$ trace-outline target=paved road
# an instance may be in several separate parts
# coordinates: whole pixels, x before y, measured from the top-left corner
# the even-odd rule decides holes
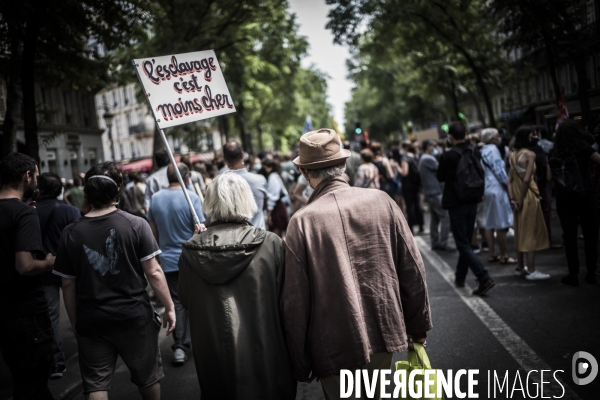
[[[513,267],[487,263],[487,254],[480,255],[498,285],[483,298],[471,296],[469,289],[456,290],[452,284],[452,276],[457,254],[432,252],[429,248],[427,236],[419,236],[417,240],[425,262],[434,326],[428,337],[428,353],[434,367],[444,370],[479,369],[477,391],[479,398],[516,399],[541,397],[541,393],[535,393],[540,374],[530,375],[529,394],[519,391],[522,384],[525,389],[527,370],[565,370],[557,375],[561,380],[561,386],[555,383],[551,374],[544,374],[544,381],[554,382],[544,386],[544,396],[589,400],[600,398],[600,376],[588,386],[576,386],[571,378],[571,358],[576,351],[588,351],[600,361],[600,286],[584,284],[577,288],[562,285],[559,278],[567,272],[563,250],[547,250],[539,254],[537,264],[540,269],[553,275],[549,281],[531,282],[513,275]],[[200,393],[192,358],[182,367],[172,366],[171,338],[162,338],[161,348],[166,377],[163,381],[163,399],[199,399]],[[51,382],[52,391],[58,395],[78,380],[76,346],[65,317],[63,317],[66,356],[70,357],[68,374],[63,379]],[[130,383],[128,371],[119,365],[114,382],[114,388],[110,393],[111,399],[139,399],[136,388]],[[508,371],[509,385],[502,393],[488,393],[488,370],[502,376]],[[299,385],[297,399],[313,400],[324,399],[318,383]],[[0,363],[0,400],[10,398],[10,378],[4,365]],[[473,288],[475,284],[471,274],[467,282]],[[404,359],[406,354],[396,354],[395,360]],[[556,219],[554,232],[559,232]],[[461,389],[466,389],[463,379]]]

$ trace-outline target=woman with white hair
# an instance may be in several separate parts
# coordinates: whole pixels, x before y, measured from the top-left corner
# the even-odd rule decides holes
[[[481,149],[481,161],[485,174],[484,208],[485,210],[485,226],[487,242],[489,246],[489,261],[494,262],[499,261],[503,264],[516,264],[517,260],[507,255],[507,229],[513,225],[513,215],[507,190],[507,182],[508,178],[506,172],[505,164],[497,146],[501,140],[500,136],[497,130],[493,128],[486,128],[481,133],[481,139],[484,145]],[[496,254],[494,241],[494,233],[497,240],[500,251],[499,255]]]
[[[257,208],[251,189],[247,182],[235,173],[225,172],[215,178],[207,188],[203,210],[212,220],[207,230],[195,236],[184,244],[179,263],[179,299],[189,311],[193,353],[203,399],[296,399],[296,385],[286,344],[280,311],[280,297],[284,282],[284,242],[275,234],[253,226],[247,220],[253,216]]]

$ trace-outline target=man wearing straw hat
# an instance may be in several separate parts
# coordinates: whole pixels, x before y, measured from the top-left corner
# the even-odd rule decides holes
[[[342,177],[350,152],[343,149],[337,133],[329,128],[305,133],[300,140],[298,157],[293,161],[314,190],[306,206],[293,216],[288,227],[286,242],[286,272],[283,299],[284,322],[296,380],[308,381],[319,377],[328,400],[340,398],[340,369],[391,369],[392,355],[407,349],[410,336],[414,341],[425,342],[426,332],[432,328],[423,261],[402,213],[394,201],[382,191],[350,187]]]

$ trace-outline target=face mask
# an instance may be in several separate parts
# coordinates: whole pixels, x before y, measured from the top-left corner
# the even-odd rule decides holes
[[[537,144],[539,140],[539,138],[532,138],[530,142],[531,143],[531,147],[532,146],[538,145]]]
[[[254,163],[253,168],[255,171],[259,171],[261,169],[262,165],[260,164],[255,164]]]
[[[440,150],[436,148],[436,149],[433,150],[432,154],[434,157],[439,155],[440,154],[441,154]]]

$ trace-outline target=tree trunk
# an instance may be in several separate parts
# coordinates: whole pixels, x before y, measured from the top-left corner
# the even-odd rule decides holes
[[[263,134],[262,129],[260,123],[257,123],[256,128],[257,128],[258,144],[258,148],[259,152],[264,150],[263,139]]]
[[[222,145],[226,145],[224,144],[229,141],[229,122],[226,115],[223,115],[218,117],[219,123],[219,127],[222,143],[223,141]],[[224,141],[223,139],[224,136]]]
[[[454,117],[453,115],[452,121],[459,119],[459,112],[460,112],[458,104],[458,99],[456,93],[456,86],[453,78],[450,78],[451,88],[451,95],[454,112]]]
[[[252,149],[251,138],[250,141],[246,134],[244,120],[244,106],[242,102],[239,102],[236,108],[236,112],[235,119],[237,123],[239,130],[240,130],[241,142],[243,150],[247,152],[252,153]]]
[[[39,145],[38,136],[37,117],[35,93],[35,69],[36,47],[39,25],[36,20],[34,11],[28,17],[25,29],[25,35],[23,47],[23,55],[21,69],[21,82],[23,97],[23,107],[24,133],[26,145],[26,154],[34,158],[39,164]]]
[[[153,147],[153,155],[164,148],[164,146],[162,138],[160,131],[158,127],[155,122],[154,126]],[[154,157],[152,157],[153,162],[151,171],[154,172],[158,170],[159,169],[157,165],[156,164]],[[112,141],[111,142],[111,146],[113,146]],[[111,151],[115,151],[113,150],[111,149]]]
[[[469,95],[472,99],[475,105],[477,113],[477,117],[484,126],[486,125],[486,122],[481,109],[477,96],[470,89],[465,86]]]
[[[0,156],[3,157],[12,152],[17,152],[17,129],[20,118],[21,103],[22,99],[19,72],[18,74],[19,69],[13,66],[19,62],[13,58],[18,57],[18,53],[13,52],[11,55],[10,65],[11,64],[9,75],[6,79],[7,94],[6,101],[6,113],[4,117],[2,133],[2,151]]]
[[[582,124],[586,130],[589,130],[591,123],[591,109],[587,81],[586,59],[585,55],[581,55],[573,58],[574,65],[576,70],[578,83],[578,96],[580,104],[582,120]]]

